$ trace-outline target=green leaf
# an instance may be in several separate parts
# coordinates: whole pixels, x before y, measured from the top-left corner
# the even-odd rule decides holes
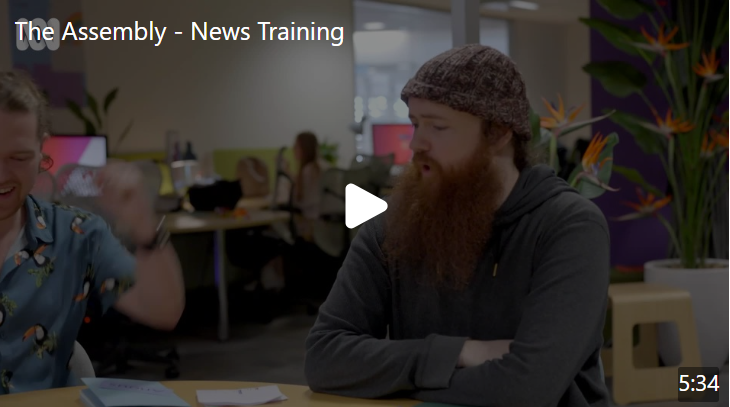
[[[533,143],[537,137],[538,140],[540,137],[541,121],[539,113],[538,115],[530,106],[530,123]]]
[[[606,114],[589,119],[584,121],[574,122],[564,128],[560,133],[560,137],[578,130],[608,117],[616,111],[611,111]]]
[[[610,185],[610,181],[613,167],[613,149],[619,142],[619,138],[617,133],[613,132],[608,135],[606,144],[598,159],[599,164],[605,160],[605,163],[598,172],[598,181],[605,185]],[[580,194],[589,199],[594,199],[602,195],[607,190],[603,187],[598,185],[587,178],[581,178],[577,183],[576,188]],[[569,179],[574,180],[580,172],[585,171],[580,163]]]
[[[609,118],[614,122],[622,127],[633,136],[635,141],[640,148],[647,154],[662,154],[665,150],[663,137],[648,129],[641,124],[646,122],[644,119],[638,116],[621,111],[617,111]]]
[[[118,93],[118,88],[113,88],[106,96],[104,102],[103,110],[105,114],[107,113],[112,103],[116,98]]]
[[[96,128],[92,122],[88,120],[85,120],[84,125],[85,123],[85,134],[90,136],[99,135]]]
[[[115,149],[118,149],[121,144],[127,136],[129,133],[134,123],[134,120],[130,120],[130,121],[120,135],[117,141]]]
[[[641,91],[645,86],[647,82],[645,75],[631,64],[626,62],[616,61],[605,61],[603,62],[595,62],[589,63],[583,66],[583,70],[594,78],[598,79],[606,90],[613,95],[622,98]]]
[[[67,106],[71,111],[78,119],[82,121],[86,120],[86,118],[82,111],[80,107],[75,101],[71,100],[67,100]]]
[[[552,136],[549,139],[548,158],[550,166],[554,169],[556,173],[560,173],[560,164],[559,159],[557,153],[557,138]]]
[[[543,148],[548,146],[548,142],[553,138],[553,133],[549,130],[544,128],[540,128],[538,135],[533,136],[532,145],[533,148],[538,149]]]
[[[97,124],[100,129],[103,127],[101,118],[99,113],[98,104],[95,98],[87,91],[86,92],[87,101],[88,103],[91,111],[96,119]]]
[[[645,43],[646,41],[643,35],[639,32],[618,24],[606,20],[590,18],[580,18],[579,20],[584,24],[600,33],[605,39],[611,43],[614,47],[631,55],[640,56],[640,52],[632,43]],[[653,59],[655,54],[649,53]]]
[[[75,102],[71,100],[67,100],[67,105],[69,109],[78,119],[84,123],[85,129],[85,135],[97,135],[95,126],[84,114],[82,110],[79,105]]]
[[[650,13],[654,11],[654,8],[646,4],[639,0],[598,0],[598,2],[603,8],[616,17],[623,20],[632,20],[645,13]]]
[[[658,196],[662,196],[663,194],[659,189],[649,184],[638,171],[632,168],[617,165],[613,167],[613,171],[621,175],[630,181],[642,187],[645,191],[650,192]]]

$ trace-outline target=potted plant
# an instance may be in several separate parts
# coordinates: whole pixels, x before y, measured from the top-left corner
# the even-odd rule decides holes
[[[331,143],[325,140],[319,144],[319,154],[321,159],[325,161],[332,166],[336,166],[338,161],[338,143]]]
[[[67,105],[69,109],[84,125],[86,135],[104,135],[111,136],[107,133],[109,130],[109,111],[112,104],[116,99],[118,92],[118,88],[114,88],[106,94],[101,110],[96,98],[87,91],[85,92],[90,114],[85,114],[83,109],[73,100],[67,100]],[[112,150],[115,154],[119,147],[131,130],[134,120],[130,120],[128,124],[116,138],[116,143]]]
[[[581,158],[562,163],[558,156],[558,142],[561,137],[579,130],[610,116],[612,112],[588,120],[576,121],[577,116],[584,106],[566,108],[560,94],[557,103],[551,103],[543,99],[548,115],[540,117],[535,111],[531,109],[531,120],[533,148],[542,154],[547,164],[553,167],[557,174],[563,175],[566,180],[584,196],[590,199],[595,199],[607,191],[617,191],[609,185],[612,171],[613,148],[619,141],[617,133],[612,133],[606,136],[599,134],[594,135]]]
[[[623,221],[651,216],[664,225],[670,238],[672,249],[668,258],[645,263],[645,282],[661,283],[685,289],[691,293],[703,365],[721,367],[728,358],[728,260],[709,258],[714,214],[719,210],[727,211],[727,207],[718,208],[717,201],[727,193],[726,167],[728,139],[727,114],[717,116],[718,107],[726,106],[728,94],[727,66],[721,66],[716,54],[727,39],[728,25],[728,2],[696,2],[690,7],[683,7],[672,19],[658,2],[653,6],[637,0],[598,1],[607,11],[620,20],[633,20],[642,16],[651,22],[637,31],[618,23],[597,19],[581,19],[583,23],[597,31],[619,50],[638,57],[646,63],[653,78],[651,82],[640,70],[628,63],[615,61],[592,62],[583,67],[584,71],[596,78],[608,92],[620,98],[638,93],[652,114],[653,121],[618,110],[611,119],[631,133],[637,144],[645,153],[659,155],[669,185],[654,186],[648,183],[637,170],[624,167],[613,167],[615,171],[637,184],[637,201],[627,204],[635,211],[617,219]],[[676,365],[681,361],[675,328],[668,323],[659,326],[659,351],[666,365]],[[645,88],[658,85],[665,100],[650,100],[646,95]],[[660,210],[665,207],[671,207],[671,217],[665,217]],[[659,103],[669,106],[666,110],[659,110]],[[723,8],[721,12],[710,11],[711,7]]]

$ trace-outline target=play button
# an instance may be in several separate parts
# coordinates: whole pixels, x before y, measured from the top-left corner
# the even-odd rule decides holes
[[[345,192],[345,222],[347,227],[351,229],[360,225],[370,219],[384,212],[388,207],[387,202],[373,195],[359,187],[353,184],[347,184]]]

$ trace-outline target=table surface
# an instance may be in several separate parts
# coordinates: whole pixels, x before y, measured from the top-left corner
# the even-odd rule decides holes
[[[239,200],[237,204],[237,208],[256,209],[264,209],[270,207],[273,198],[266,196],[268,197],[253,197],[243,198]]]
[[[171,234],[181,234],[186,233],[209,232],[223,230],[239,229],[271,225],[272,223],[287,221],[290,216],[289,212],[283,211],[259,210],[249,210],[247,216],[238,218],[225,216],[210,212],[196,212],[192,213],[182,212],[176,212],[165,215],[165,226]]]
[[[346,406],[369,407],[412,407],[420,403],[412,400],[373,400],[353,399],[321,394],[312,393],[308,387],[302,386],[278,384],[280,391],[289,399],[285,402],[270,404],[271,406],[292,407],[333,407]],[[79,393],[84,387],[65,388],[0,396],[0,406],[5,407],[31,407],[42,406],[65,407],[85,407],[79,399]],[[196,390],[219,390],[236,389],[269,385],[265,383],[210,381],[170,381],[162,383],[169,388],[193,407],[203,406],[197,402]]]

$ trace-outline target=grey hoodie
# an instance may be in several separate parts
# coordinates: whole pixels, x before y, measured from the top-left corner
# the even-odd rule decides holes
[[[473,281],[465,291],[450,293],[420,285],[406,272],[396,278],[384,263],[380,245],[383,241],[384,215],[376,217],[362,226],[353,242],[331,291],[306,341],[305,375],[312,391],[362,398],[405,397],[426,401],[475,406],[556,407],[605,406],[609,397],[601,377],[599,361],[609,282],[609,236],[605,218],[595,204],[581,196],[547,166],[536,166],[522,171],[515,187],[495,217],[493,236],[479,264]],[[510,353],[501,358],[476,367],[457,368],[458,357],[467,338],[479,340],[511,339]],[[498,266],[497,276],[492,276],[495,262]]]

